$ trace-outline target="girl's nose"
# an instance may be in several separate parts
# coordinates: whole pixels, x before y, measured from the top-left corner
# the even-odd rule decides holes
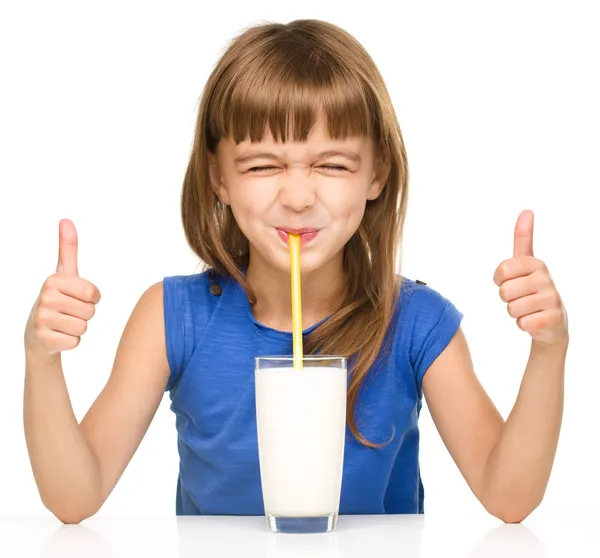
[[[282,180],[280,191],[280,200],[283,206],[290,208],[294,211],[299,212],[309,208],[314,205],[316,197],[315,188],[310,178],[303,176],[292,176],[288,174]]]

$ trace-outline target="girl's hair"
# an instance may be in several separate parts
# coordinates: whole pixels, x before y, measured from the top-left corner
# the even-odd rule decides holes
[[[257,297],[246,281],[243,270],[249,261],[249,245],[234,218],[230,207],[221,203],[210,186],[207,152],[215,152],[219,139],[231,137],[238,143],[249,137],[251,141],[261,141],[267,125],[275,139],[305,141],[321,111],[326,117],[329,137],[343,140],[350,134],[373,138],[377,153],[389,166],[389,175],[378,199],[368,201],[361,224],[344,248],[345,287],[331,316],[305,337],[304,352],[346,356],[351,377],[348,385],[347,416],[349,429],[361,443],[370,447],[379,447],[361,435],[356,424],[354,408],[361,385],[380,352],[387,351],[402,277],[396,274],[396,259],[400,249],[408,196],[408,165],[402,134],[385,84],[373,60],[357,40],[338,26],[312,18],[287,23],[263,23],[247,28],[232,40],[214,68],[203,90],[196,124],[194,142],[184,180],[181,202],[182,219],[187,242],[206,266],[219,274],[235,278],[245,290],[252,306]]]

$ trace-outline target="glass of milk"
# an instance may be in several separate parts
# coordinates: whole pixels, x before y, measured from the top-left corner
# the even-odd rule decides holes
[[[258,445],[263,500],[269,530],[274,532],[305,533],[329,532],[336,528],[341,489],[346,423],[347,366],[344,356],[305,356],[302,360],[302,368],[294,368],[292,356],[264,356],[256,358],[255,387]]]

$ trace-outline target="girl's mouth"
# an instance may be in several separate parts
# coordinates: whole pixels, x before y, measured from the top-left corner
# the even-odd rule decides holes
[[[317,229],[284,229],[276,228],[278,234],[281,239],[288,245],[289,240],[288,239],[288,234],[295,234],[299,235],[301,245],[304,245],[313,240],[318,234],[319,230]]]

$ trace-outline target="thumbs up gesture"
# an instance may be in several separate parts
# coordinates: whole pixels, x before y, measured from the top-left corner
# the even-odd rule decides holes
[[[25,330],[25,348],[27,356],[48,357],[76,347],[87,329],[87,322],[95,315],[95,305],[99,302],[101,295],[97,287],[88,281],[79,277],[77,259],[78,241],[75,226],[70,220],[64,219],[59,222],[59,238],[58,259],[56,272],[47,278],[31,311]]]
[[[544,262],[533,256],[533,236],[534,214],[530,211],[524,211],[519,215],[514,232],[514,250],[513,257],[502,262],[497,268],[494,275],[494,282],[499,288],[500,298],[507,303],[507,309],[510,316],[516,319],[517,326],[530,334],[533,340],[546,345],[556,345],[568,342],[568,324],[567,315],[560,296]]]

